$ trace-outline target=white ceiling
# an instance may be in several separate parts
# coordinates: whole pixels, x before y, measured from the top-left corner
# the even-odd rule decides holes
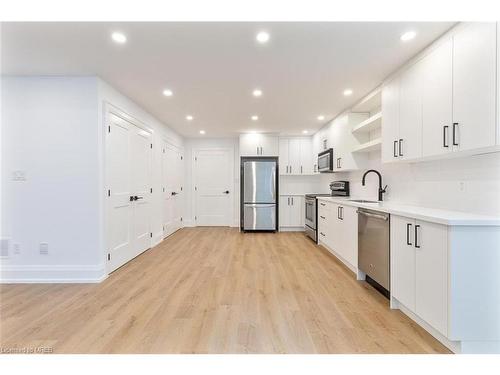
[[[384,78],[452,26],[452,23],[381,22],[277,23],[4,23],[2,31],[2,73],[21,75],[91,75],[96,74],[184,136],[197,138],[201,129],[206,131],[205,137],[234,136],[239,133],[252,130],[290,134],[299,134],[305,129],[313,133],[331,118],[350,106],[381,83]],[[124,32],[128,39],[127,44],[119,45],[111,41],[110,34],[116,30]],[[270,32],[271,40],[264,46],[255,41],[256,33],[262,30]],[[416,30],[417,36],[414,40],[404,43],[400,41],[400,35],[407,30]],[[253,88],[262,88],[263,96],[257,99],[251,95]],[[170,88],[175,94],[169,98],[162,95],[163,88]],[[352,88],[355,94],[345,98],[342,93],[345,88]],[[259,115],[259,121],[251,122],[250,115]],[[320,114],[327,116],[325,122],[315,119]],[[195,120],[188,122],[184,117],[192,114]]]

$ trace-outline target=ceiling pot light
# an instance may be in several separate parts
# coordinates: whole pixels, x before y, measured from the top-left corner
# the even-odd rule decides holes
[[[408,31],[404,33],[400,36],[401,41],[405,42],[414,39],[416,35],[416,32],[414,31]]]
[[[199,132],[202,136],[203,135],[206,133],[204,130],[200,130]]]
[[[253,90],[253,96],[258,97],[262,96],[262,90],[258,89],[254,89],[256,90]]]
[[[191,121],[195,118],[194,117],[190,115],[187,115],[186,118],[186,120]]]
[[[165,89],[163,92],[163,95],[169,97],[173,96],[173,92],[169,89]]]
[[[343,95],[345,96],[349,96],[352,95],[353,91],[352,89],[346,89],[343,91]]]
[[[254,116],[251,116],[251,119],[254,121],[256,121],[260,118],[256,115],[252,115]]]
[[[112,40],[117,43],[122,44],[126,43],[127,39],[127,38],[123,33],[117,32],[113,32],[111,36]]]
[[[302,133],[304,134],[308,134],[308,130],[303,130]]]
[[[262,31],[256,35],[256,39],[259,43],[263,44],[268,42],[270,38],[270,36],[268,32]]]
[[[324,115],[321,115],[317,116],[317,118],[319,121],[323,121],[325,118],[325,116]]]

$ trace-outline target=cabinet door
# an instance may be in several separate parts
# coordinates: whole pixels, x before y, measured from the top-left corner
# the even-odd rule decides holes
[[[422,131],[422,152],[423,156],[432,156],[446,153],[452,150],[451,140],[452,122],[452,57],[453,51],[451,38],[439,46],[422,60],[423,68]]]
[[[453,37],[453,123],[456,123],[456,141],[458,150],[468,150],[495,145],[496,129],[495,117],[496,87],[496,25],[492,23],[472,23]]]
[[[399,129],[398,150],[398,157],[403,160],[410,159],[414,159],[422,156],[422,81],[423,77],[422,72],[422,62],[418,61],[406,71],[402,75],[400,81],[400,95],[399,99],[400,103]]]
[[[280,196],[279,207],[279,226],[282,227],[286,227],[290,226],[290,196]]]
[[[339,132],[337,133],[338,139],[334,141],[335,147],[334,152],[338,150],[337,157],[339,158],[337,167],[337,162],[336,158],[335,161],[336,170],[341,171],[348,171],[357,170],[365,166],[367,159],[367,155],[364,153],[360,153],[356,154],[352,153],[352,149],[364,142],[368,142],[368,134],[362,134],[355,136],[352,132],[352,128],[354,124],[358,124],[368,118],[368,114],[360,113],[351,113],[343,117],[342,121],[338,124],[339,128]]]
[[[340,205],[332,204],[332,208],[330,212],[330,229],[329,234],[330,240],[329,244],[330,248],[344,258],[344,255],[342,251],[344,249],[343,242],[343,227],[342,222],[340,218]]]
[[[241,134],[240,137],[240,156],[258,156],[259,154],[258,149],[259,151],[260,140],[262,136],[259,134]]]
[[[399,136],[399,93],[400,85],[399,78],[396,78],[383,87],[382,92],[382,162],[390,162],[397,161],[397,146],[395,152],[395,146],[394,142],[398,142]]]
[[[280,175],[284,175],[289,174],[289,139],[287,138],[279,138],[279,159],[280,171]]]
[[[265,135],[261,135],[260,143],[261,151],[261,155],[259,156],[279,156],[279,142],[278,137],[274,136]]]
[[[327,202],[318,201],[318,223],[317,221],[318,229],[318,240],[325,244],[329,247],[330,235],[330,224],[331,226],[330,213],[332,204]]]
[[[424,320],[444,335],[447,335],[448,274],[447,237],[447,226],[426,222],[416,221],[416,225],[417,231],[414,239],[416,268],[416,313]]]
[[[390,235],[391,239],[391,275],[391,294],[406,307],[415,312],[415,250],[413,246],[413,236],[415,224],[414,219],[391,215],[390,219],[391,223]]]
[[[312,174],[314,169],[313,164],[312,138],[308,137],[306,138],[301,138],[300,143],[300,170],[301,174],[309,175]]]
[[[304,216],[303,207],[304,203],[302,197],[300,196],[291,196],[290,217],[290,226],[295,227],[303,227],[304,225]]]
[[[341,211],[342,241],[341,243],[343,248],[342,251],[343,256],[347,262],[349,262],[353,267],[357,268],[358,262],[358,219],[357,208],[353,207],[346,206],[342,206]]]
[[[290,167],[289,174],[295,175],[300,174],[300,138],[290,138],[289,141],[289,169]]]

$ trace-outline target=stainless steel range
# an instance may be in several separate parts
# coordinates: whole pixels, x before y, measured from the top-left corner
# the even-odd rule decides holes
[[[335,181],[330,184],[331,194],[306,194],[305,199],[305,232],[311,239],[317,243],[317,197],[326,196],[336,196],[349,197],[349,181]]]

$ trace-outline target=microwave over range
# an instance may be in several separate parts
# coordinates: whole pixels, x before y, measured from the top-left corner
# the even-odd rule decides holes
[[[333,148],[329,148],[329,149],[319,153],[317,163],[319,172],[324,173],[333,172]]]

